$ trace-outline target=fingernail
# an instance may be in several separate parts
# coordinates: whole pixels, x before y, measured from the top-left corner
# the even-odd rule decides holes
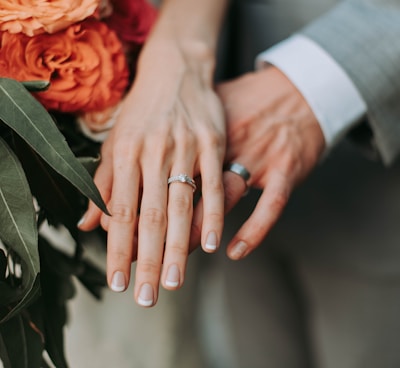
[[[175,263],[168,268],[165,284],[170,287],[177,287],[179,284],[179,280],[180,274],[178,266]]]
[[[207,250],[213,251],[217,249],[217,237],[215,232],[210,232],[207,237],[205,247],[206,251]]]
[[[84,214],[80,219],[77,224],[77,227],[80,227],[85,221],[85,215],[87,214]]]
[[[121,292],[125,290],[126,286],[124,273],[120,271],[116,271],[113,276],[112,278],[111,289],[116,292]]]
[[[245,253],[247,249],[247,244],[243,241],[238,241],[240,242],[236,243],[229,253],[230,258],[236,260],[240,259]]]
[[[141,287],[138,298],[138,304],[139,304],[146,307],[151,306],[153,303],[154,296],[153,295],[153,289],[151,285],[147,283],[146,283],[141,286]]]

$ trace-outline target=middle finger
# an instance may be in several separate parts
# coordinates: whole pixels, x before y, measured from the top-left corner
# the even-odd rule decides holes
[[[138,248],[135,287],[135,298],[138,304],[145,307],[149,307],[155,304],[157,299],[164,247],[165,235],[167,223],[166,211],[167,203],[167,182],[165,170],[161,170],[157,167],[153,167],[148,170],[143,170],[143,194],[141,203],[138,230]],[[145,168],[150,165],[144,165]]]

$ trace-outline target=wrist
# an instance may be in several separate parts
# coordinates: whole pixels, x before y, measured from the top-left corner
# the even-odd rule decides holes
[[[216,61],[215,60],[215,49],[202,39],[186,37],[174,37],[164,34],[159,36],[155,35],[147,41],[139,57],[137,66],[140,71],[139,77],[141,73],[147,74],[146,70],[150,73],[154,74],[161,73],[165,78],[166,69],[165,65],[168,65],[167,71],[171,78],[178,78],[184,73],[193,73],[197,74],[202,82],[212,86]]]

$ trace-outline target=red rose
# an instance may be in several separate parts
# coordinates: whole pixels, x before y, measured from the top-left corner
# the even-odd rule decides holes
[[[121,41],[132,46],[143,44],[157,16],[157,11],[154,6],[145,0],[136,0],[132,1],[120,0],[112,0],[113,12],[109,18],[106,21],[110,28],[114,30],[118,35]]]
[[[108,28],[103,22],[92,19],[71,26],[66,29],[53,34],[42,34],[32,37],[21,34],[0,33],[0,76],[12,78],[20,81],[27,80],[49,80],[51,83],[48,91],[37,93],[36,97],[48,110],[57,110],[63,112],[75,112],[100,111],[117,104],[121,99],[128,84],[129,74],[125,55],[122,46],[115,33]]]

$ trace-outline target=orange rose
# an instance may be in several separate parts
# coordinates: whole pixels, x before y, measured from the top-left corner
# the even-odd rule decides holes
[[[91,19],[69,27],[65,30],[52,34],[43,34],[31,37],[20,34],[0,33],[0,76],[12,78],[18,80],[49,80],[51,84],[48,90],[35,95],[42,104],[49,110],[78,113],[103,110],[117,104],[122,97],[128,84],[129,74],[126,59],[120,42],[114,33],[102,22]]]
[[[10,0],[0,0],[0,31],[7,31],[11,33],[23,33],[29,36],[36,35],[42,33],[54,33],[65,28],[94,14],[99,4],[99,0],[44,0],[40,1],[34,0],[26,0],[22,1]]]

